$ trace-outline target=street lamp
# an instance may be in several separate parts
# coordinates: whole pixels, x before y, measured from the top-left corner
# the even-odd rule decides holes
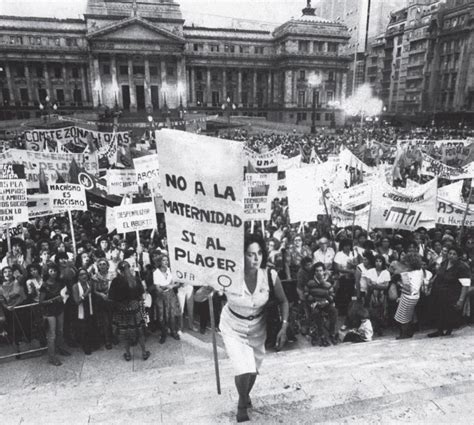
[[[322,81],[321,76],[318,74],[320,73],[312,72],[308,79],[308,86],[313,89],[312,90],[312,104],[311,127],[311,134],[315,134],[316,132],[316,88],[320,85]]]
[[[228,120],[228,125],[230,125],[232,111],[237,109],[237,106],[233,103],[231,101],[230,97],[227,97],[226,102],[227,103],[222,104],[221,108],[227,116]]]
[[[52,102],[51,101],[49,96],[46,96],[44,100],[45,100],[45,104],[40,103],[39,106],[40,111],[43,113],[43,111],[46,112],[44,119],[45,123],[50,121],[51,111],[52,109],[55,113],[56,112],[58,108],[57,104]]]

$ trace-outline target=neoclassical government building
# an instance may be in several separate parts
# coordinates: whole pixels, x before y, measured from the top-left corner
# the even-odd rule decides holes
[[[59,111],[70,112],[117,106],[126,111],[135,112],[157,113],[164,108],[177,108],[181,105],[189,110],[197,110],[209,113],[221,112],[227,101],[236,106],[235,114],[264,117],[283,122],[309,124],[314,100],[316,108],[316,125],[328,125],[334,117],[334,106],[344,97],[350,59],[342,54],[343,46],[349,40],[349,33],[344,25],[317,17],[309,0],[300,16],[273,28],[255,23],[252,28],[231,26],[223,28],[218,25],[198,25],[185,22],[177,0],[88,0],[83,19],[63,19],[28,17],[0,16],[0,119],[24,118],[38,116],[40,105],[57,104]]]

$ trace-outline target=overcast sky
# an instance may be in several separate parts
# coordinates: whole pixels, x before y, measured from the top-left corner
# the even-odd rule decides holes
[[[301,10],[306,4],[306,0],[178,0],[182,10],[186,16],[204,14],[212,14],[231,17],[272,22],[283,22],[293,16],[298,18],[301,14]],[[78,17],[85,12],[87,0],[0,0],[0,15],[45,16],[62,18],[67,17]],[[313,5],[317,4],[318,0],[313,0]]]

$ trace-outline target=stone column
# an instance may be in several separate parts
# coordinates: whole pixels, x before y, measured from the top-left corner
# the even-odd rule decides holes
[[[67,72],[67,68],[66,63],[62,63],[62,69],[64,88],[64,100],[65,104],[68,104],[71,100],[71,95],[70,91],[69,80]]]
[[[15,104],[16,102],[17,97],[14,88],[13,80],[11,74],[10,65],[7,61],[5,64],[5,69],[7,81],[7,85],[9,90],[10,100],[10,104]]]
[[[189,100],[189,104],[196,105],[197,102],[195,88],[195,68],[193,67],[191,67],[190,72],[190,83]]]
[[[90,95],[89,91],[88,86],[86,83],[86,79],[87,73],[85,69],[85,65],[80,65],[81,88],[82,94],[82,98],[83,102],[90,102]],[[74,96],[73,99],[74,101]]]
[[[50,80],[49,75],[48,63],[46,62],[43,67],[45,82],[47,94],[51,99],[52,97],[52,91],[51,84]]]
[[[238,107],[242,107],[242,71],[240,68],[238,71],[238,82],[237,91],[237,101]]]
[[[133,77],[133,66],[132,59],[130,56],[128,59],[128,79],[130,90],[130,111],[132,112],[136,112],[137,110],[136,94],[136,90]]]
[[[151,109],[149,110],[153,110],[153,107],[151,99],[151,81],[150,72],[149,57],[145,55],[144,62],[144,67],[145,77],[144,81],[145,99],[145,106],[146,110]]]
[[[96,107],[102,104],[103,100],[102,91],[102,85],[101,81],[99,64],[99,60],[96,56],[92,61],[91,83],[92,87],[92,92],[93,106]]]
[[[122,100],[120,94],[120,89],[118,83],[117,77],[117,73],[116,56],[112,54],[111,59],[111,73],[112,87],[114,91],[114,107],[116,101],[119,106],[123,105],[122,104]]]
[[[347,93],[346,95],[347,87],[347,74],[345,71],[342,75],[341,90],[341,98],[340,100],[341,102],[345,100]]]
[[[206,83],[206,104],[207,106],[211,106],[212,104],[212,100],[211,81],[211,72],[210,68],[207,68],[207,73],[206,78],[207,76]]]
[[[284,106],[287,107],[291,106],[292,100],[292,71],[288,70],[284,72],[284,91],[283,96],[284,102]]]
[[[222,71],[222,95],[221,100],[220,98],[222,104],[226,102],[227,96],[227,83],[226,74],[226,70],[225,67]]]
[[[25,63],[25,75],[27,87],[28,95],[28,104],[32,104],[34,102],[34,98],[32,82],[30,72],[29,64],[27,63]]]
[[[177,107],[181,99],[183,106],[187,106],[187,93],[186,78],[186,74],[185,57],[180,57],[182,58],[177,58],[177,91],[176,89],[177,97]]]
[[[160,67],[161,73],[160,71],[161,79],[161,99],[160,104],[164,105],[166,99],[166,103],[169,107],[169,99],[167,99],[167,87],[166,68],[166,64],[165,59],[163,56],[160,61]]]
[[[253,76],[252,93],[252,103],[255,108],[257,105],[257,72],[254,68],[253,72]]]
[[[267,105],[269,105],[273,103],[271,86],[272,86],[272,72],[270,71],[268,72],[267,81]]]

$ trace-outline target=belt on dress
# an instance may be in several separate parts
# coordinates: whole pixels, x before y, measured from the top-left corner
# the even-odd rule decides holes
[[[255,315],[253,315],[246,317],[239,314],[235,312],[229,307],[229,311],[236,317],[240,319],[245,320],[251,321],[263,315],[264,313],[264,309],[259,313]]]

